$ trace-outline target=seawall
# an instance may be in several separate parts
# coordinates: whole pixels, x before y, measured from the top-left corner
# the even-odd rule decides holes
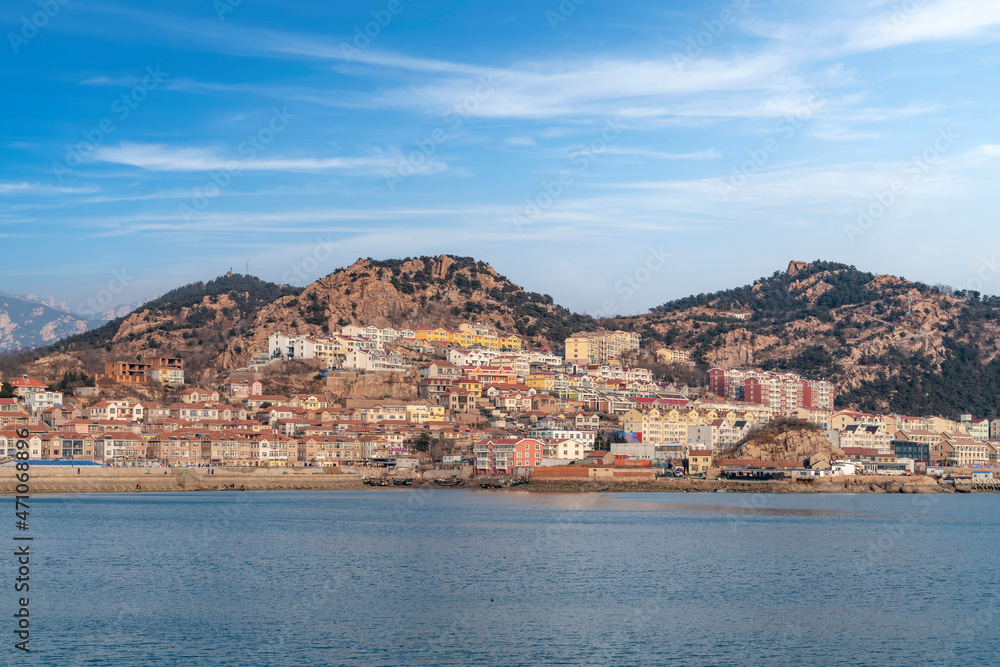
[[[333,469],[295,468],[215,469],[214,475],[204,468],[79,468],[58,468],[37,466],[30,469],[29,494],[59,494],[187,491],[339,490],[439,487],[428,482],[408,487],[365,487],[362,482],[364,476],[377,476],[381,472],[366,468],[360,471]],[[808,482],[715,480],[676,478],[648,480],[612,479],[569,479],[535,480],[515,488],[519,491],[540,492],[723,492],[750,493],[952,493],[978,490],[926,477],[847,476],[828,478]],[[18,482],[15,467],[2,467],[0,471],[0,496],[15,496]],[[469,478],[453,488],[480,489],[480,483],[503,480],[491,477]],[[491,492],[503,493],[508,489],[496,489]]]
[[[329,474],[320,469],[249,469],[239,470],[217,469],[210,475],[208,469],[190,468],[106,468],[88,467],[65,469],[39,466],[30,469],[30,494],[101,493],[138,492],[137,485],[141,485],[141,492],[238,490],[256,491],[265,490],[354,490],[363,488],[360,474]],[[14,467],[0,468],[0,496],[15,496],[18,481]]]

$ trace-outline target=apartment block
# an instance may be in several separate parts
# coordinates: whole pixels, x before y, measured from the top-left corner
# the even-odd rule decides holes
[[[568,363],[582,364],[595,363],[601,363],[614,359],[620,359],[623,354],[632,351],[638,351],[640,346],[640,337],[638,333],[619,330],[613,331],[601,330],[590,332],[580,332],[566,339],[564,357]]]
[[[833,410],[835,394],[833,383],[823,380],[811,380],[790,372],[781,373],[740,369],[717,368],[709,370],[709,388],[712,393],[730,400],[739,400],[768,406],[777,414],[786,414],[796,407],[800,407]]]

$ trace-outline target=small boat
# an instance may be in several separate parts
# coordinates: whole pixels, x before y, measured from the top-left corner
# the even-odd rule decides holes
[[[412,479],[393,479],[391,483],[395,486],[408,486],[412,485],[413,481]]]
[[[463,480],[454,478],[443,480],[433,480],[434,484],[444,487],[450,487],[459,486],[463,484]]]
[[[498,489],[503,488],[503,484],[499,483],[481,483],[480,486],[485,489]]]

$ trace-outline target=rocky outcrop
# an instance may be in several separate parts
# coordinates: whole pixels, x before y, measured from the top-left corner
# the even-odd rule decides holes
[[[803,461],[812,457],[825,454],[831,458],[843,457],[843,452],[832,445],[820,429],[814,425],[796,421],[779,421],[753,430],[735,446],[717,455],[717,459],[751,459],[763,461]]]

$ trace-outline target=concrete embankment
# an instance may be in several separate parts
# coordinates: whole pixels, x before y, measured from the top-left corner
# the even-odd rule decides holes
[[[207,469],[189,468],[79,468],[59,468],[36,466],[30,470],[30,494],[61,494],[138,492],[137,485],[141,484],[141,492],[251,490],[349,490],[395,488],[440,488],[428,481],[418,480],[413,487],[366,487],[361,483],[364,476],[377,476],[379,471],[366,468],[361,470],[337,469],[333,472],[322,469],[305,468],[269,469],[216,469],[213,475]],[[711,492],[802,493],[938,493],[965,492],[977,490],[927,477],[848,476],[822,478],[811,482],[713,480],[682,478],[670,478],[651,480],[537,480],[514,488],[520,491],[543,492]],[[15,468],[3,466],[0,470],[0,496],[15,496],[18,482]],[[464,480],[454,488],[479,489],[482,482],[501,482],[502,478],[477,477]],[[426,477],[434,477],[436,473],[431,470]]]
[[[552,480],[536,481],[518,488],[522,490],[550,492],[729,492],[778,493],[925,493],[954,492],[953,488],[941,485],[933,478],[920,477],[852,476],[846,477],[823,478],[815,481],[751,481],[672,478],[649,480]]]
[[[238,490],[256,491],[265,490],[355,490],[363,488],[361,475],[327,473],[320,469],[248,469],[240,470],[218,469],[211,475],[207,469],[121,468],[99,468],[95,467],[67,469],[37,466],[30,469],[29,494],[96,493],[138,492],[137,485],[141,485],[141,492]],[[18,482],[14,467],[0,468],[0,495],[7,496],[15,495]]]

